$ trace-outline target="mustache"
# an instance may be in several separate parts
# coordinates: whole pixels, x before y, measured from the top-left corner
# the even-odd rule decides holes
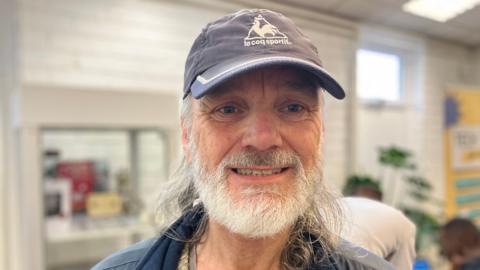
[[[264,151],[251,150],[247,150],[237,153],[231,154],[223,159],[220,165],[221,168],[232,168],[246,167],[265,166],[278,168],[281,167],[292,167],[297,168],[301,166],[301,161],[299,155],[292,151],[283,150],[277,149],[273,149]]]

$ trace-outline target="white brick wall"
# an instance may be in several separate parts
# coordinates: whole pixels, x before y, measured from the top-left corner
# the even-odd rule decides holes
[[[20,263],[20,247],[19,240],[21,234],[20,229],[18,202],[19,196],[19,189],[15,181],[17,174],[17,168],[15,162],[18,155],[16,151],[14,133],[11,98],[18,88],[16,82],[17,71],[15,62],[17,54],[16,41],[17,28],[16,19],[16,9],[14,0],[5,0],[0,2],[0,269],[8,269],[17,270]]]
[[[424,94],[425,106],[423,118],[424,118],[424,130],[420,136],[424,150],[421,153],[426,176],[435,183],[435,196],[439,198],[444,198],[445,190],[445,184],[443,162],[443,103],[444,93],[448,85],[463,84],[470,84],[469,77],[469,72],[471,71],[469,50],[462,46],[447,43],[439,41],[428,40],[426,52],[426,63],[424,89]]]
[[[324,152],[325,178],[333,187],[341,188],[348,171],[349,161],[349,140],[351,139],[349,129],[350,127],[348,107],[350,103],[351,95],[348,95],[348,91],[352,91],[352,84],[351,83],[353,62],[351,60],[354,54],[355,49],[354,44],[354,38],[337,37],[327,34],[320,35],[308,32],[306,33],[310,35],[318,42],[315,42],[325,66],[345,88],[347,92],[347,99],[339,101],[327,94],[325,96],[326,105],[325,110],[325,130],[326,128]]]
[[[473,59],[472,78],[472,83],[473,83],[480,86],[480,46],[479,46],[472,52],[473,56],[472,59]]]
[[[63,1],[59,0],[39,1],[21,0],[20,9],[22,64],[22,83],[70,86],[91,88],[165,91],[175,92],[181,89],[183,64],[192,39],[206,22],[217,17],[220,13],[207,10],[200,12],[196,8],[163,2],[147,1]]]

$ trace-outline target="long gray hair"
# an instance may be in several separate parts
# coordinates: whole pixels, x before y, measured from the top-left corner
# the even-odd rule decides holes
[[[288,242],[282,253],[281,260],[284,269],[305,269],[312,261],[319,262],[326,258],[333,251],[337,245],[339,240],[338,236],[342,225],[343,216],[340,204],[338,202],[338,195],[326,186],[322,179],[317,187],[314,194],[312,202],[305,212],[296,221],[290,233]],[[193,208],[194,202],[198,200],[199,196],[194,184],[194,176],[192,167],[183,156],[177,168],[163,188],[159,198],[156,213],[157,222],[160,228],[166,228],[185,213]],[[192,125],[192,100],[191,96],[187,96],[181,103],[181,117],[182,125],[189,131]],[[191,239],[186,240],[195,244],[199,241],[205,230],[208,223],[208,214],[204,214],[197,231]],[[315,254],[313,246],[314,243],[320,245],[322,249],[322,254]],[[306,239],[306,232],[313,238]]]

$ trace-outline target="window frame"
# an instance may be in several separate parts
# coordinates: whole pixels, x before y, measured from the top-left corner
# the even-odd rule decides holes
[[[401,98],[397,101],[392,102],[380,100],[372,100],[359,98],[356,82],[356,69],[357,65],[355,52],[355,71],[354,69],[355,79],[354,86],[355,98],[360,106],[365,106],[379,108],[385,107],[395,109],[400,109],[411,106],[421,110],[423,109],[423,102],[424,96],[423,92],[425,55],[425,43],[423,39],[411,35],[407,35],[401,32],[386,30],[383,28],[370,25],[366,25],[359,28],[359,36],[356,48],[356,51],[362,49],[370,50],[397,55],[400,57],[401,64],[400,71],[401,69],[400,79],[401,83],[400,90]]]
[[[356,56],[355,75],[357,77],[355,86],[356,92],[358,98],[362,104],[371,105],[379,105],[400,106],[404,105],[406,101],[405,80],[405,61],[404,56],[400,51],[389,48],[377,46],[363,46],[358,48],[357,48],[355,56]],[[358,53],[360,50],[364,50],[383,54],[387,54],[392,55],[398,57],[399,63],[399,72],[398,76],[399,78],[398,93],[399,97],[395,100],[388,100],[380,98],[364,98],[360,96],[359,88],[358,84],[358,71],[357,73],[358,65]]]

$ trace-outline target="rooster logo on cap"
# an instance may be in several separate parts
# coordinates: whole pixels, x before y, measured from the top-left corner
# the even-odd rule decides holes
[[[267,37],[267,35],[272,37],[278,35],[282,37],[285,37],[285,35],[279,31],[277,27],[271,24],[267,21],[264,19],[262,15],[257,15],[259,16],[255,17],[253,25],[249,31],[248,36],[248,38],[253,38],[252,33],[253,32],[259,36],[263,38]]]
[[[247,37],[245,37],[245,46],[249,47],[257,45],[280,45],[278,44],[289,45],[288,37],[283,33],[275,26],[267,21],[262,15],[259,15],[254,18],[253,24],[248,33]]]

